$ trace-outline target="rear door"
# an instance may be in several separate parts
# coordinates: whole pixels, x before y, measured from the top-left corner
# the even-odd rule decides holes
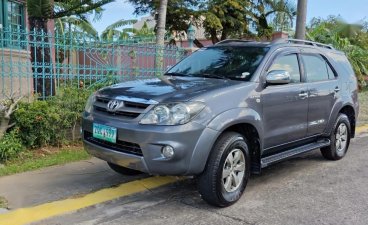
[[[305,138],[307,133],[308,92],[308,89],[306,83],[302,82],[300,66],[297,53],[286,53],[276,57],[270,66],[267,70],[265,75],[272,70],[285,70],[289,72],[291,76],[291,83],[282,85],[268,85],[262,92],[263,117],[264,131],[264,147],[265,149],[274,147],[296,141]]]
[[[320,54],[316,53],[317,54],[302,54],[301,57],[308,86],[309,97],[308,100],[309,104],[308,111],[308,130],[307,135],[310,136],[321,134],[325,129],[330,117],[331,111],[334,105],[339,94],[340,90],[339,84],[335,72],[326,58]]]

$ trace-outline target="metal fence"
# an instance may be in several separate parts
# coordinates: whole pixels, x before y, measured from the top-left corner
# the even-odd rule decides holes
[[[13,30],[0,30],[0,99],[6,95],[13,94],[29,95],[36,94],[43,98],[54,94],[60,86],[68,84],[86,88],[109,79],[120,81],[149,78],[162,73],[167,67],[173,65],[184,57],[185,51],[175,46],[171,46],[159,47],[155,45],[153,40],[137,39],[132,39],[120,41],[106,41],[81,33],[57,33],[53,34],[35,31]]]

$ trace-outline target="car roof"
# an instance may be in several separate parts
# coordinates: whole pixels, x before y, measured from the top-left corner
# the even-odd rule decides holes
[[[216,43],[215,45],[211,46],[212,47],[226,46],[243,47],[268,47],[270,44],[270,42],[261,42],[250,40],[232,39],[227,39]]]
[[[237,47],[287,47],[298,47],[303,48],[307,47],[309,48],[313,48],[325,51],[330,51],[341,54],[345,54],[343,52],[336,50],[333,46],[320,43],[311,41],[295,39],[281,39],[281,38],[275,40],[271,42],[261,42],[252,40],[232,39],[227,39],[219,42],[212,46],[210,47],[220,47],[224,46]]]

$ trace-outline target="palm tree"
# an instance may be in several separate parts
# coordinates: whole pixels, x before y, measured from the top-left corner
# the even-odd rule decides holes
[[[290,31],[293,27],[293,21],[296,14],[296,9],[295,5],[291,2],[282,0],[275,2],[275,13],[274,11],[272,26],[274,30],[279,31]]]
[[[50,51],[51,46],[41,46],[36,43],[42,43],[49,44],[47,25],[48,19],[52,17],[53,13],[53,9],[51,4],[49,0],[27,0],[27,9],[30,29],[33,33],[30,35],[31,53],[32,66],[32,70],[35,75],[34,80],[34,86],[39,94],[43,96],[49,96],[55,94],[55,86],[52,78],[52,71]],[[49,75],[48,78],[42,77],[38,74]]]
[[[27,8],[29,27],[32,33],[30,36],[31,50],[32,70],[35,75],[34,86],[39,94],[43,96],[55,95],[55,88],[52,71],[53,71],[50,54],[51,47],[49,43],[48,35],[47,23],[49,19],[54,19],[66,17],[74,15],[82,15],[95,9],[99,8],[104,5],[114,1],[115,0],[70,0],[66,2],[65,0],[54,0],[54,4],[61,4],[65,7],[56,7],[48,0],[27,0]],[[46,75],[46,77],[40,77],[39,74]],[[37,44],[39,43],[44,43],[41,45]]]
[[[130,32],[134,32],[134,29],[132,28],[127,28],[119,30],[119,28],[121,28],[125,26],[133,24],[137,22],[137,20],[127,20],[121,19],[108,26],[102,33],[101,36],[102,39],[108,41],[115,41],[121,39],[127,38],[129,36],[128,33]]]
[[[255,25],[257,32],[259,37],[265,37],[269,38],[272,35],[273,29],[269,21],[271,16],[281,16],[285,19],[284,24],[286,20],[291,25],[293,20],[296,15],[296,10],[292,2],[281,0],[252,0],[248,15]]]
[[[305,39],[306,33],[306,22],[307,4],[307,0],[298,0],[298,4],[297,8],[298,13],[297,17],[296,32],[296,38],[299,39]]]

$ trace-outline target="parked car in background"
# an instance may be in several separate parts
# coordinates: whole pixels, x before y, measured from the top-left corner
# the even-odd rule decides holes
[[[323,44],[299,40],[280,39],[270,43],[236,40],[225,40],[213,46],[200,49],[174,66],[161,78],[125,82],[103,88],[92,95],[88,100],[83,117],[83,137],[86,150],[91,154],[108,162],[112,169],[122,174],[134,174],[141,172],[158,175],[193,175],[198,177],[199,191],[204,200],[211,204],[222,207],[230,205],[237,201],[244,191],[251,173],[260,173],[262,168],[300,154],[320,148],[323,157],[329,160],[338,160],[344,157],[348,149],[350,140],[355,134],[356,119],[358,114],[357,80],[349,62],[343,53]]]

